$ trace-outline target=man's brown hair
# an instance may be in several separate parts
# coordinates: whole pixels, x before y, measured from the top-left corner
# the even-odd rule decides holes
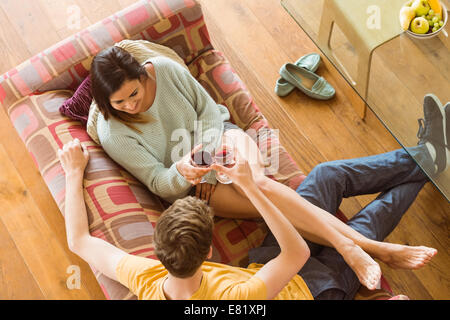
[[[155,247],[155,254],[171,275],[180,278],[186,278],[194,275],[197,270],[206,259],[209,252],[212,241],[213,229],[214,224],[213,219],[213,211],[204,201],[191,196],[176,200],[167,210],[165,210],[158,220],[156,225],[154,237]]]

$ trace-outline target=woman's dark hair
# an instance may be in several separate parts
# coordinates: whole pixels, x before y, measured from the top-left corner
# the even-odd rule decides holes
[[[116,46],[112,46],[98,53],[93,59],[90,70],[92,95],[97,104],[106,121],[111,115],[134,130],[139,131],[132,123],[147,123],[149,119],[139,114],[131,114],[114,109],[110,103],[110,96],[120,88],[126,80],[141,80],[141,77],[148,77],[145,67],[141,65],[132,55],[125,50]]]

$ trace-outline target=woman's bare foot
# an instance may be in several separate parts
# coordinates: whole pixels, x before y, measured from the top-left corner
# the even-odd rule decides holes
[[[378,263],[372,259],[373,258],[369,255],[356,244],[348,244],[339,250],[344,259],[356,274],[360,282],[369,289],[372,290],[376,289],[381,277],[381,269]]]
[[[417,269],[422,267],[432,259],[437,253],[436,249],[423,246],[410,246],[397,244],[387,243],[381,243],[382,253],[374,256],[389,266],[393,268],[404,269]]]

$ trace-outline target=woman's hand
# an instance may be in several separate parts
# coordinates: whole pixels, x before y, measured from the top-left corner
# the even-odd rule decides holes
[[[201,181],[203,176],[212,170],[212,167],[204,168],[195,167],[191,165],[191,155],[198,151],[202,148],[202,144],[196,146],[193,150],[177,162],[176,167],[180,174],[184,176],[187,181],[194,185],[198,185]]]
[[[198,183],[196,187],[196,192],[195,196],[200,199],[203,200],[204,200],[209,204],[210,199],[215,190],[216,186],[216,185],[211,184],[207,183]]]
[[[83,148],[80,143],[79,139],[75,138],[74,140],[69,142],[64,145],[62,151],[60,148],[58,151],[58,156],[62,166],[66,174],[69,175],[75,173],[79,173],[83,174],[88,162],[89,158],[89,154],[86,148]]]

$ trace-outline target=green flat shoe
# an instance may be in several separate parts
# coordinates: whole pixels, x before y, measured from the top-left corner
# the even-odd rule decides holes
[[[322,100],[328,100],[334,97],[335,93],[335,89],[323,78],[312,72],[306,69],[291,63],[287,63],[281,67],[280,72],[281,77],[293,85],[301,91],[310,97],[315,99]]]
[[[320,64],[320,55],[316,53],[312,53],[302,57],[295,62],[295,65],[306,69],[314,73],[318,68]],[[282,97],[286,96],[292,92],[295,88],[293,85],[281,77],[277,80],[275,88],[275,92],[278,96]]]

